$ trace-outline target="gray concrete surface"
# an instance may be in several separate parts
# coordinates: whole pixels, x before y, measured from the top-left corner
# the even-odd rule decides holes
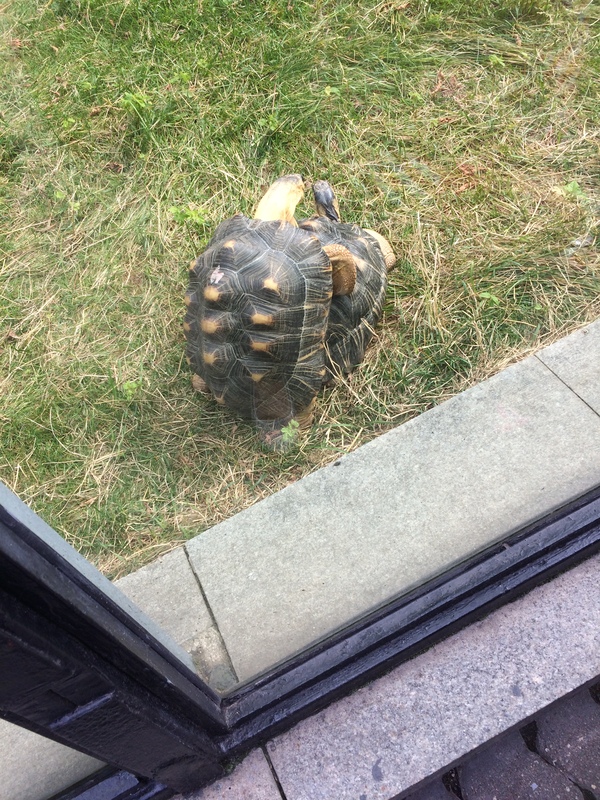
[[[303,722],[268,744],[268,752],[287,800],[357,800],[363,795],[370,800],[389,800],[564,695],[600,674],[600,556],[595,557],[472,625],[376,681]]]
[[[212,620],[193,572],[189,564],[183,547],[179,547],[150,564],[116,581],[115,585],[171,636],[179,644],[185,648],[195,638],[212,625]]]
[[[104,766],[102,762],[4,721],[0,719],[0,755],[1,763],[0,800],[45,800],[65,788],[86,777]]]
[[[600,415],[600,319],[590,325],[558,341],[549,347],[540,351],[537,355],[551,370]]]
[[[239,678],[247,679],[385,602],[567,502],[600,483],[600,418],[540,361],[533,356],[360,448],[335,465],[324,468],[190,541],[186,546]]]

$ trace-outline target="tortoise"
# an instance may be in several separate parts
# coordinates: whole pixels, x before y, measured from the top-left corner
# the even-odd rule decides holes
[[[277,448],[282,440],[282,429],[295,419],[300,427],[308,426],[312,420],[315,397],[328,375],[324,345],[332,296],[351,293],[356,279],[354,256],[341,243],[323,244],[310,230],[299,227],[294,217],[295,206],[303,198],[304,182],[301,174],[283,176],[273,183],[259,203],[252,219],[239,213],[218,226],[205,251],[190,264],[189,284],[185,297],[187,309],[183,326],[187,340],[186,355],[193,372],[193,385],[197,390],[210,392],[218,403],[239,415],[254,420],[268,443]]]
[[[319,180],[313,186],[313,193],[318,216],[299,222],[300,227],[315,234],[323,246],[330,248],[341,244],[353,254],[357,271],[355,286],[352,292],[332,297],[326,336],[326,365],[330,379],[339,374],[349,374],[363,360],[366,348],[374,334],[374,329],[381,316],[387,287],[387,272],[394,266],[396,259],[391,247],[384,237],[372,230],[341,222],[339,207],[334,191],[327,181]]]

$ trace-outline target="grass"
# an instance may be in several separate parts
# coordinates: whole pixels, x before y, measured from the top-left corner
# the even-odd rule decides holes
[[[596,236],[599,213],[600,47],[598,6],[576,1],[568,6],[546,0],[354,0],[256,0],[151,0],[22,0],[5,5],[1,23],[0,184],[2,260],[0,264],[0,478],[110,576],[126,572],[206,528],[599,315],[600,267]],[[250,212],[264,186],[282,173],[297,172],[335,184],[345,218],[377,229],[389,238],[401,258],[391,278],[384,321],[361,369],[320,395],[316,424],[297,449],[284,454],[264,453],[252,428],[191,391],[181,327],[188,261],[202,249],[218,221],[238,211]]]

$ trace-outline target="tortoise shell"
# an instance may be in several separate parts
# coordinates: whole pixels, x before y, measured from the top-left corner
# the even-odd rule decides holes
[[[326,337],[326,365],[331,378],[340,373],[348,374],[363,360],[366,348],[373,336],[375,327],[381,316],[387,287],[387,267],[382,250],[376,239],[358,225],[336,222],[324,217],[313,217],[299,223],[299,227],[316,235],[321,245],[342,244],[353,254],[356,264],[356,283],[353,291],[347,295],[337,295],[332,298]]]
[[[187,357],[194,373],[204,381],[219,404],[269,430],[279,429],[311,403],[326,378],[324,340],[332,293],[331,264],[318,239],[310,232],[287,222],[255,220],[240,214],[220,224],[205,250],[192,265],[186,298],[187,310],[184,325],[187,342]]]

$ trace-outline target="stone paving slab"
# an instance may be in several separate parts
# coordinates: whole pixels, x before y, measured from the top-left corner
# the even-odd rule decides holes
[[[282,796],[278,789],[267,761],[261,749],[256,749],[227,777],[214,783],[202,790],[184,795],[179,795],[172,800],[282,800]]]
[[[600,319],[590,325],[579,330],[537,353],[537,357],[600,415]]]
[[[193,539],[186,546],[238,675],[244,681],[374,608],[600,484],[600,418],[535,357],[531,357],[352,452],[335,464],[319,471]]]
[[[530,751],[519,733],[515,732],[472,758],[462,767],[458,771],[463,800],[539,800],[543,797],[547,800],[585,800],[582,792],[560,772],[549,765],[536,754]]]
[[[268,752],[287,800],[356,800],[363,794],[370,800],[386,800],[410,792],[410,788],[451,765],[473,750],[600,674],[600,584],[598,580],[600,556],[594,557],[442,642],[378,680],[334,704],[269,743]]]
[[[179,547],[150,564],[116,581],[115,585],[171,636],[179,644],[185,647],[187,643],[203,632],[212,625],[212,620],[193,572],[190,566],[183,547]]]

